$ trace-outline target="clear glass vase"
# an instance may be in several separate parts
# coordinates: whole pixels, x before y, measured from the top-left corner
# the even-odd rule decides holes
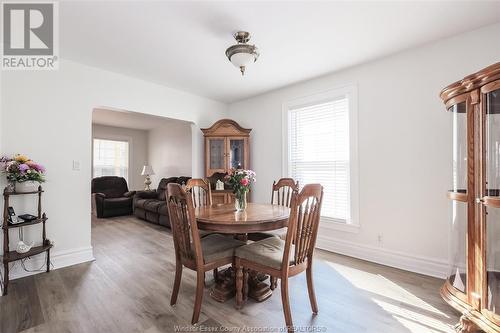
[[[238,211],[243,211],[246,209],[247,205],[247,192],[243,192],[242,194],[238,193],[235,194],[235,209]]]

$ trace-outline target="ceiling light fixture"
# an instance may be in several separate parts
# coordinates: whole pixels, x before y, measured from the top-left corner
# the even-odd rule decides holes
[[[246,67],[250,64],[258,59],[259,55],[258,48],[254,45],[247,44],[250,39],[250,33],[245,31],[238,31],[233,35],[236,40],[238,44],[233,45],[228,48],[225,53],[230,62],[236,67],[240,69],[242,75],[244,75]]]

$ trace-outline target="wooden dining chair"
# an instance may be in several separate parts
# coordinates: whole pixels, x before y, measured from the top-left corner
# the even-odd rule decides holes
[[[187,181],[185,191],[190,193],[193,203],[194,208],[212,205],[212,196],[210,184],[207,180],[199,178],[192,178]],[[213,269],[213,276],[215,281],[219,280],[218,268]],[[199,231],[201,238],[205,237],[210,234],[214,234],[211,232],[200,230]]]
[[[299,188],[299,182],[291,178],[282,178],[277,181],[278,182],[274,181],[272,187],[271,204],[276,205],[284,206],[290,208],[291,202],[292,197],[294,192],[298,192]],[[255,241],[270,237],[278,237],[284,240],[286,236],[286,228],[278,230],[263,232],[249,234],[248,239]]]
[[[294,180],[293,178],[282,178],[277,181],[278,182],[274,181],[272,187],[271,204],[276,205],[284,206],[290,208],[292,197],[294,192],[298,192],[299,188],[299,182]],[[277,237],[284,240],[286,239],[287,228],[283,228],[281,229],[264,232],[252,233],[248,235],[248,239],[254,241],[258,241],[266,238],[273,237]],[[277,287],[277,279],[271,276],[270,279],[270,289],[273,290]]]
[[[167,187],[167,202],[173,236],[176,260],[176,268],[174,284],[171,299],[171,306],[176,303],[179,291],[183,267],[186,267],[197,272],[195,301],[192,319],[192,324],[198,323],[203,294],[205,272],[225,265],[232,264],[234,259],[234,249],[246,243],[229,237],[225,237],[219,234],[212,234],[200,239],[200,237],[195,217],[194,207],[191,195],[184,190],[179,184],[171,183]]]
[[[212,205],[212,195],[210,185],[207,180],[199,178],[192,178],[187,181],[186,187],[186,191],[190,192],[192,198],[193,204],[195,208],[202,206]]]
[[[281,279],[281,293],[285,320],[288,331],[293,332],[293,325],[290,307],[288,289],[288,278],[306,271],[307,284],[310,302],[313,313],[317,314],[318,310],[313,283],[312,271],[313,257],[320,218],[323,193],[323,187],[319,184],[307,184],[300,193],[294,192],[291,201],[291,213],[289,219],[286,240],[275,237],[264,239],[235,249],[236,285],[236,307],[241,308],[247,297],[248,270],[254,270]]]
[[[272,189],[271,204],[281,205],[282,206],[291,207],[291,203],[293,192],[297,192],[299,189],[299,182],[291,178],[282,178],[278,180],[278,182],[274,181],[273,184]]]
[[[284,206],[290,208],[291,200],[294,192],[298,192],[299,188],[299,182],[291,178],[282,178],[277,181],[278,182],[274,181],[272,187],[271,204],[276,205]],[[281,229],[264,232],[252,233],[248,235],[248,239],[254,241],[258,241],[270,237],[278,237],[284,240],[286,237],[286,227]]]

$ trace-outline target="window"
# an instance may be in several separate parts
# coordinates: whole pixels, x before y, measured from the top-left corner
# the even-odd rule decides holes
[[[129,143],[126,141],[121,141],[98,139],[93,139],[93,177],[108,176],[119,176],[124,177],[128,182],[129,149]]]
[[[357,213],[356,187],[357,183],[356,152],[357,148],[356,135],[356,122],[354,106],[354,88],[348,88],[316,95],[287,104],[285,109],[287,134],[287,144],[286,151],[287,159],[285,174],[299,181],[299,185],[310,183],[321,183],[324,188],[324,193],[322,209],[322,220],[339,223],[357,225]]]

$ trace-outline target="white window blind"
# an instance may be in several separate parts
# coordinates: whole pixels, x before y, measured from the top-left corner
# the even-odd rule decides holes
[[[125,141],[106,140],[100,139],[94,139],[93,152],[93,177],[108,176],[117,176],[124,177],[128,182],[129,149],[129,143]]]
[[[350,153],[349,130],[349,100],[347,95],[336,98],[289,109],[289,164],[288,168],[290,176],[298,181],[301,186],[310,183],[319,183],[323,185],[324,191],[322,210],[322,218],[338,222],[349,223],[350,219]]]

